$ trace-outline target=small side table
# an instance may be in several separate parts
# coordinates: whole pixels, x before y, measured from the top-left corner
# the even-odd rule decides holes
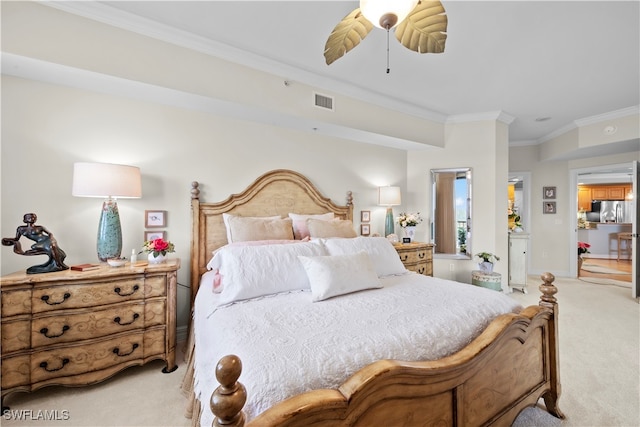
[[[501,274],[493,272],[487,272],[479,270],[472,270],[472,284],[474,285],[483,287],[498,291],[502,291],[501,280]]]

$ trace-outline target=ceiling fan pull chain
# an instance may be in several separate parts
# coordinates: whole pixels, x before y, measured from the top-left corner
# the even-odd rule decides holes
[[[389,27],[387,27],[387,67],[386,72],[388,75],[390,71],[389,62]]]

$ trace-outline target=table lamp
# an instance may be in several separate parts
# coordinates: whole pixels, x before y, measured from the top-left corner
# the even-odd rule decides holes
[[[379,206],[387,206],[385,221],[385,236],[393,234],[395,229],[394,224],[394,220],[392,206],[396,206],[401,204],[401,196],[400,187],[394,186],[387,186],[385,187],[379,187],[378,202]]]
[[[73,176],[72,195],[80,197],[98,197],[105,198],[99,222],[97,237],[97,252],[99,260],[104,261],[110,258],[119,258],[122,250],[122,233],[116,198],[141,198],[141,175],[138,167],[115,164],[95,163],[75,163]]]

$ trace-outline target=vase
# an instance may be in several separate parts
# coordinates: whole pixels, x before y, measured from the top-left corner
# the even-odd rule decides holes
[[[407,227],[403,227],[404,236],[409,238],[411,242],[412,241],[413,241],[415,233],[415,226],[405,226]]]
[[[583,259],[580,255],[578,258],[578,269],[577,274],[578,278],[580,275],[580,271],[582,267],[584,259],[583,261]]]
[[[148,254],[148,262],[151,264],[157,264],[165,262],[167,256],[160,253],[156,256],[154,256],[153,252],[152,252]]]
[[[479,270],[483,272],[490,273],[493,271],[493,263],[489,262],[482,262],[478,264],[478,266]]]

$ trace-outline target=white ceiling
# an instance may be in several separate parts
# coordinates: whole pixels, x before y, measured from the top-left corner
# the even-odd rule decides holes
[[[316,86],[330,85],[356,96],[366,94],[374,99],[407,105],[438,117],[479,114],[500,111],[516,118],[510,126],[510,141],[515,142],[539,142],[565,128],[575,126],[575,121],[640,105],[640,1],[443,1],[449,19],[446,49],[443,54],[418,54],[403,47],[390,35],[390,74],[386,73],[386,32],[376,28],[353,50],[327,67],[323,55],[324,45],[334,26],[359,4],[354,1],[111,1],[101,3],[214,41],[233,48],[233,60],[262,69],[281,63],[287,78]],[[545,121],[535,121],[543,117],[550,117]]]

